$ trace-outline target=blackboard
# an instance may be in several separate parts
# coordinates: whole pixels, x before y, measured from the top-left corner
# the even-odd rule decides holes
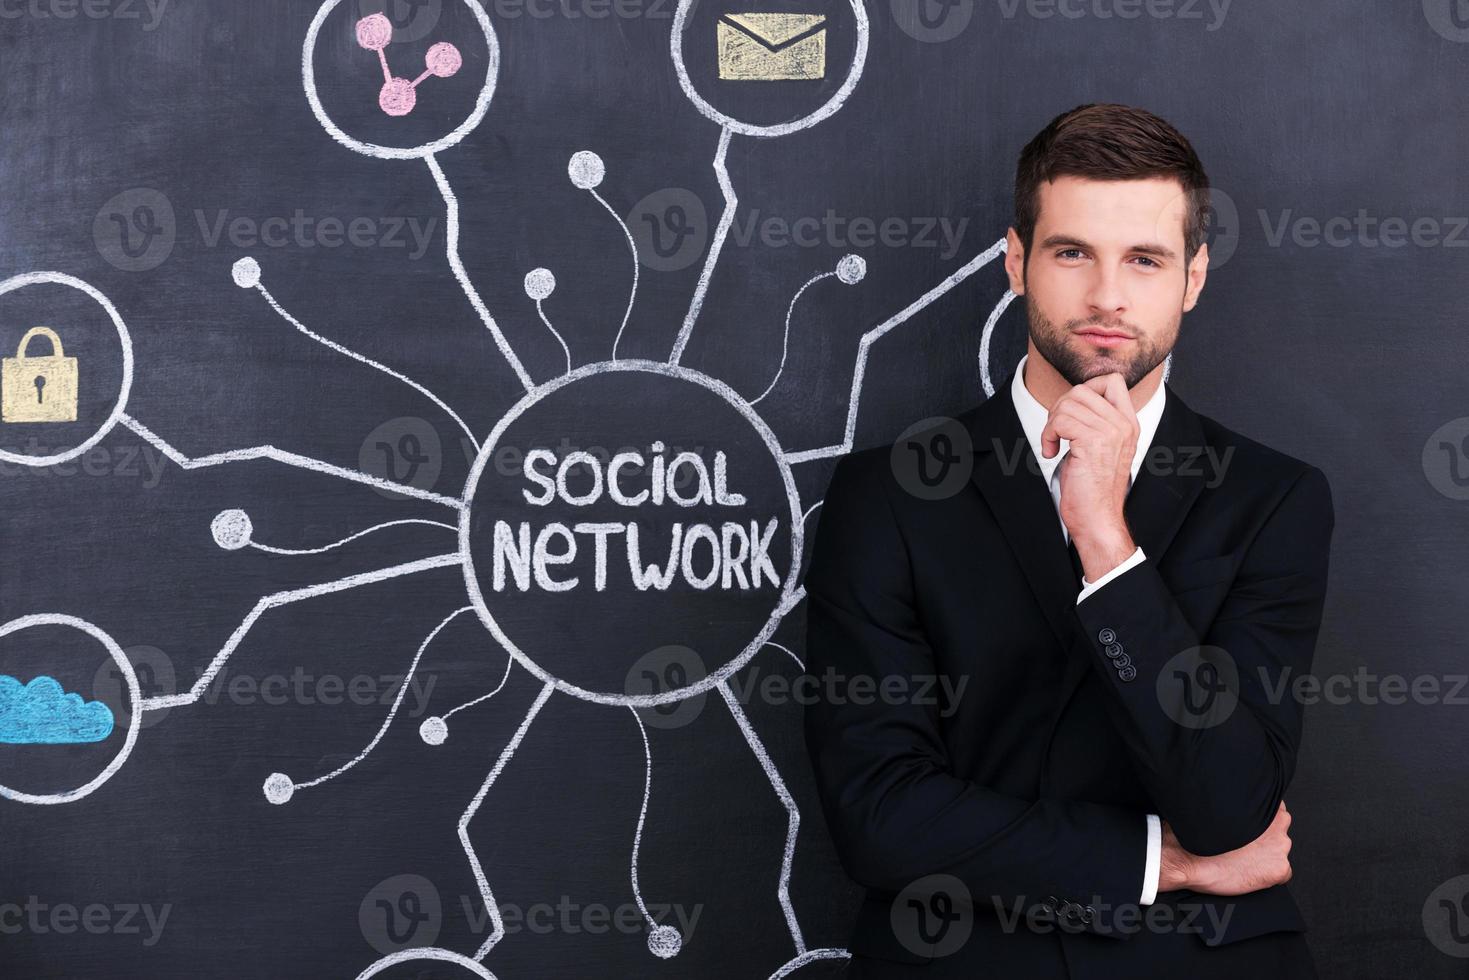
[[[1024,322],[998,266],[1018,148],[1056,113],[1088,101],[1145,105],[1189,135],[1216,185],[1210,281],[1176,348],[1170,382],[1197,410],[1327,471],[1337,514],[1331,585],[1293,808],[1297,894],[1324,977],[1458,976],[1469,947],[1449,926],[1469,881],[1462,719],[1466,417],[1462,304],[1469,21],[1453,0],[1371,5],[1168,0],[780,0],[744,5],[631,0],[0,0],[0,353],[12,360],[28,328],[50,326],[65,350],[30,340],[35,403],[75,419],[38,419],[29,401],[0,432],[0,690],[58,723],[0,743],[0,976],[27,977],[817,977],[837,970],[858,896],[825,835],[800,736],[801,568],[835,459],[983,400],[1024,351]]]

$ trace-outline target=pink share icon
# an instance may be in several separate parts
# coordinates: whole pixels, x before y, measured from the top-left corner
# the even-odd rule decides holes
[[[463,62],[459,49],[450,42],[439,42],[430,47],[425,56],[426,68],[415,80],[393,76],[387,60],[386,49],[392,38],[393,28],[389,19],[382,13],[374,13],[358,21],[356,25],[356,38],[361,48],[378,53],[384,77],[378,100],[380,108],[388,115],[397,117],[407,115],[416,106],[416,87],[431,74],[445,79],[459,72]]]

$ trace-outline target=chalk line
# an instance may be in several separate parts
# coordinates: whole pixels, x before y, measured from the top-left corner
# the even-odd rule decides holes
[[[542,299],[535,299],[535,304],[538,314],[543,323],[563,348],[566,361],[566,372],[570,373],[572,369],[572,360],[568,345],[563,337],[552,324],[545,313]]]
[[[628,300],[623,318],[612,347],[612,360],[618,360],[617,349],[633,310],[639,283],[639,258],[636,243],[624,220],[594,188],[588,187],[588,192],[603,206],[619,225],[628,243],[632,257],[633,279]]]
[[[788,648],[776,642],[767,640],[765,645],[773,647],[784,652],[804,671],[805,667],[803,662],[800,657]]]
[[[217,654],[190,690],[178,694],[157,696],[144,699],[142,705],[144,711],[191,704],[199,700],[253,625],[267,610],[299,601],[441,567],[460,565],[463,559],[461,553],[456,551],[297,589],[277,593],[261,598]]]
[[[788,812],[788,827],[777,894],[798,954],[805,954],[807,950],[789,894],[789,885],[800,818],[799,810],[777,769],[727,681],[720,681],[718,688],[741,731],[760,764],[782,804]]]
[[[738,199],[729,177],[725,162],[732,130],[726,125],[721,131],[713,165],[725,204],[685,319],[675,342],[669,363],[677,365],[681,358],[703,304],[712,274],[735,216]]]
[[[648,923],[650,928],[656,928],[657,924],[649,913],[641,893],[638,874],[639,854],[651,790],[651,774],[652,770],[651,751],[645,727],[636,707],[628,706],[639,728],[645,754],[645,778],[641,806],[634,837],[630,863],[631,877],[631,886],[637,906]]]
[[[474,958],[481,961],[505,935],[503,920],[481,864],[468,836],[468,825],[483,802],[489,790],[519,746],[534,719],[555,689],[554,683],[547,683],[543,687],[518,728],[501,753],[480,789],[460,819],[458,825],[458,835],[471,867],[472,873],[493,925],[492,933],[480,947]]]
[[[851,452],[864,377],[870,346],[891,330],[906,321],[972,275],[1006,250],[1006,238],[1001,238],[993,245],[978,255],[902,310],[865,333],[860,341],[842,442],[832,446],[786,454],[785,458],[789,465]]]
[[[1017,296],[1008,288],[988,317],[982,332],[978,356],[982,387],[987,397],[994,396],[995,390],[989,366],[992,334],[1000,317]]]
[[[446,721],[455,714],[459,712],[475,706],[491,698],[500,692],[508,680],[514,661],[514,659],[507,654],[505,670],[499,683],[496,687],[487,693],[457,706],[442,716],[442,720]]]
[[[172,462],[184,469],[196,469],[229,463],[260,459],[268,459],[288,465],[359,483],[406,496],[442,504],[459,510],[464,506],[461,500],[370,475],[361,471],[349,469],[267,445],[226,451],[196,458],[187,457],[130,415],[122,414],[121,423],[164,453]]]
[[[778,382],[787,361],[791,318],[796,303],[807,289],[815,283],[826,278],[834,277],[838,274],[834,271],[819,274],[811,278],[798,289],[791,300],[786,313],[780,363],[774,377],[765,390],[757,397],[750,401],[751,406],[756,404],[769,394]]]
[[[812,962],[833,959],[849,959],[851,955],[848,950],[835,948],[824,948],[805,952],[785,964],[770,976],[769,980],[782,980],[798,969]]]
[[[534,390],[535,384],[517,356],[467,275],[459,253],[460,226],[459,215],[459,204],[435,155],[431,153],[423,157],[433,177],[446,206],[446,218],[447,258],[452,271],[481,320],[491,333],[497,346],[527,391]]]
[[[247,546],[263,552],[279,555],[298,556],[319,554],[342,546],[350,542],[387,528],[404,525],[426,525],[444,528],[457,532],[456,526],[436,521],[424,519],[401,519],[387,522],[373,526],[326,545],[313,548],[291,549],[277,547],[261,544],[253,540],[249,541]]]
[[[292,784],[295,790],[310,788],[330,780],[350,770],[366,758],[382,740],[392,723],[405,697],[423,654],[441,630],[461,614],[473,611],[473,606],[466,606],[454,611],[438,624],[423,640],[402,680],[391,708],[375,735],[363,750],[351,760],[331,772],[311,780]]]
[[[283,308],[262,282],[257,279],[253,288],[262,295],[274,311],[283,319],[304,335],[341,354],[390,376],[412,388],[425,396],[454,420],[463,431],[477,450],[479,443],[473,432],[456,411],[437,395],[422,384],[379,362],[354,351],[313,331]],[[243,259],[235,265],[248,261],[253,263],[253,259]],[[258,264],[255,268],[258,277]]]

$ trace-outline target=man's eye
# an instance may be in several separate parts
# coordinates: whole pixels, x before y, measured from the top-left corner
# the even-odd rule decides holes
[[[1146,256],[1137,256],[1137,261],[1146,263],[1150,267],[1160,267],[1156,261]]]
[[[1074,248],[1059,250],[1057,254],[1059,258],[1072,259],[1078,259],[1082,257],[1081,250]]]

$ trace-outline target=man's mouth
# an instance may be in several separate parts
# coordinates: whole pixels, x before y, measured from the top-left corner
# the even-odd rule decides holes
[[[1130,334],[1120,331],[1098,328],[1087,328],[1076,332],[1078,336],[1099,347],[1112,348],[1134,339]]]

